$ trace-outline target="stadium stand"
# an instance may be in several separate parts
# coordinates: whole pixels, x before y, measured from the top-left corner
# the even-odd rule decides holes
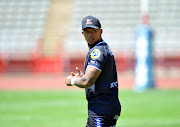
[[[40,42],[44,29],[48,12],[48,8],[50,1],[51,0],[32,0],[27,2],[26,0],[1,0],[0,3],[0,47],[1,61],[5,61],[6,71],[32,71],[32,68],[34,60],[38,57],[39,53]]]
[[[50,6],[49,8],[48,17],[46,23],[45,29],[43,36],[43,41],[42,54],[45,56],[52,56],[56,55],[59,49],[57,48],[61,48],[61,49],[61,53],[63,49],[60,47],[62,47],[64,38],[66,36],[67,32],[66,32],[69,28],[69,24],[73,6],[73,1],[75,0],[51,0]]]
[[[180,13],[179,15],[180,9],[180,1],[178,0],[171,0],[173,1],[165,0],[157,0],[159,1],[154,0],[150,0],[150,23],[151,25],[154,29],[155,34],[154,45],[156,55],[168,55],[173,56],[178,55],[179,57],[180,51],[180,42],[179,44],[177,40],[180,40],[180,35],[179,37],[180,29]]]
[[[69,54],[70,58],[74,57],[73,59],[80,56],[84,57],[87,46],[81,33],[81,21],[84,16],[89,15],[93,15],[97,17],[101,20],[102,24],[102,28],[104,29],[103,37],[105,41],[109,44],[113,51],[115,55],[118,66],[118,70],[122,70],[133,69],[134,63],[135,41],[135,32],[138,25],[141,24],[140,0],[108,0],[110,1],[96,0],[87,1],[81,0],[76,0],[75,3],[71,21],[71,29],[65,43],[64,48],[71,50],[66,50],[66,54]],[[179,16],[180,8],[180,0],[174,0],[170,1],[168,0],[149,0],[149,5],[150,14],[149,12],[150,22],[149,20],[150,25],[153,30],[154,34],[153,44],[154,50],[154,55],[156,60],[156,64],[165,65],[166,67],[167,62],[167,58],[170,65],[174,65],[175,62],[179,67],[180,51],[180,43],[176,42],[180,39],[179,32],[180,34],[180,14]]]
[[[180,43],[178,42],[180,39],[179,32],[180,34],[180,13],[179,15],[180,9],[180,1],[178,0],[170,0],[172,1],[166,0],[157,0],[159,1],[154,0],[150,0],[150,25],[153,27],[154,31],[154,42],[153,40],[154,46],[154,50],[155,58],[156,68],[161,68],[168,71],[165,73],[170,72],[174,67],[174,71],[178,71],[180,66]],[[179,75],[178,72],[177,75]]]
[[[84,16],[89,15],[93,15],[98,16],[102,23],[104,31],[103,35],[104,37],[115,52],[120,51],[129,52],[129,50],[134,51],[134,43],[136,27],[141,23],[140,0],[126,0],[128,1],[121,0],[115,1],[117,0],[112,0],[104,2],[103,0],[92,0],[90,1],[76,0],[71,22],[72,24],[70,35],[67,40],[65,47],[73,47],[68,52],[80,51],[79,45],[82,49],[86,48],[86,44],[83,43],[84,41],[80,31],[81,29],[81,20]],[[168,53],[169,49],[180,51],[180,44],[176,42],[177,38],[179,41],[180,37],[178,35],[180,28],[180,14],[179,16],[180,8],[180,1],[178,0],[168,1],[170,0],[150,0],[150,11],[149,15],[150,19],[150,24],[155,31],[156,36],[154,42],[155,47],[155,51],[162,50],[161,53],[164,51]]]
[[[71,48],[71,50],[68,50],[68,53],[80,51],[84,52],[84,51],[87,47],[86,43],[84,43],[84,39],[82,35],[81,34],[81,22],[82,18],[88,15],[93,15],[97,17],[101,20],[103,29],[104,29],[103,38],[108,42],[112,49],[116,52],[123,52],[127,53],[129,49],[133,51],[134,49],[134,42],[136,25],[140,23],[141,19],[139,5],[140,7],[140,2],[138,1],[129,0],[127,1],[121,0],[115,1],[117,0],[112,0],[104,2],[103,0],[92,0],[90,1],[76,0],[74,10],[72,15],[71,24],[72,22],[71,30],[65,44],[65,48]],[[128,10],[127,8],[128,5]]]
[[[112,0],[104,2],[103,0],[92,0],[90,1],[76,0],[75,3],[71,21],[71,30],[70,30],[64,46],[65,49],[70,49],[72,50],[67,50],[66,54],[69,54],[70,57],[74,57],[75,58],[80,56],[80,57],[84,58],[84,54],[85,56],[87,50],[88,50],[86,42],[85,42],[83,37],[81,34],[81,22],[82,18],[88,15],[92,15],[97,17],[101,20],[103,31],[104,29],[103,35],[102,35],[104,40],[109,44],[112,49],[114,53],[118,57],[117,62],[118,66],[118,70],[126,70],[128,66],[128,68],[133,66],[133,63],[131,63],[134,53],[134,42],[136,26],[138,24],[141,22],[140,7],[139,9],[140,3],[139,1],[130,0],[126,1],[122,0],[115,1],[117,0]],[[131,60],[127,61],[126,60],[127,56]]]
[[[110,0],[106,1],[102,0],[91,0],[87,1],[83,0],[33,0],[29,1],[25,0],[0,0],[0,72],[19,71],[31,71],[35,72],[42,71],[50,71],[57,72],[61,69],[57,66],[62,64],[62,59],[57,54],[62,52],[67,59],[63,59],[65,63],[65,71],[72,71],[76,64],[82,65],[79,69],[83,69],[83,62],[88,48],[81,33],[81,21],[84,16],[91,15],[98,17],[101,21],[103,30],[103,39],[109,44],[115,55],[118,68],[118,71],[134,70],[135,36],[136,28],[141,23],[140,0]],[[155,61],[157,65],[168,67],[173,66],[180,67],[180,43],[178,43],[180,30],[180,0],[149,0],[149,22],[154,33],[154,37],[153,41]],[[46,56],[51,56],[47,58],[42,58],[42,53]],[[48,69],[47,66],[51,67],[52,64],[52,68]],[[71,8],[73,9],[71,15]]]

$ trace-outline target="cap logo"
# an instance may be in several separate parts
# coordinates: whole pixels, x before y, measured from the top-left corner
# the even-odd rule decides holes
[[[87,19],[86,24],[92,24],[91,20],[93,19]]]

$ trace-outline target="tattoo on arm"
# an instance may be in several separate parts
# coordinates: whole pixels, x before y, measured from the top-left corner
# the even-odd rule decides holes
[[[81,88],[86,88],[92,86],[96,81],[101,72],[101,71],[96,69],[96,68],[89,66],[88,66],[84,75],[80,78],[76,78],[75,83],[75,85]]]

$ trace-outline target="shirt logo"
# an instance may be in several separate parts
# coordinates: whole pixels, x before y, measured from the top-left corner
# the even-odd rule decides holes
[[[92,24],[91,20],[93,19],[87,19],[86,24]]]
[[[99,57],[101,53],[99,49],[94,49],[91,53],[90,55],[92,59],[95,59]]]
[[[110,88],[112,88],[117,87],[118,89],[118,81],[110,83]]]

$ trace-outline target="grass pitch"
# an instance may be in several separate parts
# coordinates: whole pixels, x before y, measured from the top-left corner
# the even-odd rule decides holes
[[[0,126],[3,127],[85,127],[87,119],[87,102],[86,102],[84,90],[77,91],[34,91],[36,92],[24,91],[19,92],[11,91],[0,91]],[[180,127],[180,90],[153,90],[140,93],[137,93],[133,91],[129,91],[119,90],[119,96],[122,106],[122,112],[117,124],[117,127]]]

